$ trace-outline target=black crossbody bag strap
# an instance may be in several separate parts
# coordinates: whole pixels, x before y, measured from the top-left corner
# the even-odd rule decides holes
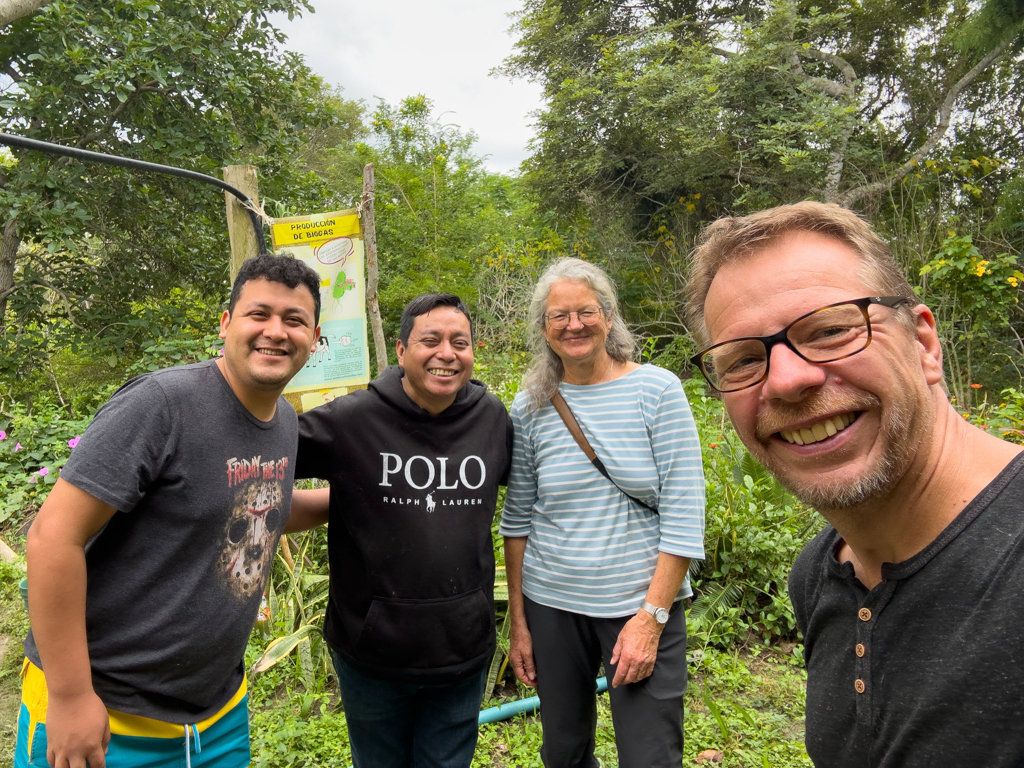
[[[556,391],[550,398],[552,404],[578,445],[597,470],[622,493],[632,501],[658,515],[658,509],[624,491],[611,477],[604,465],[588,441],[572,411],[560,393]]]

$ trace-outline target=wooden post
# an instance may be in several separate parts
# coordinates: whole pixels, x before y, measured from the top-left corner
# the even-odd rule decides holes
[[[258,255],[258,245],[249,214],[243,204],[232,194],[225,192],[226,205],[231,254],[230,259],[230,276],[232,283],[244,261]],[[256,167],[250,165],[224,166],[223,173],[224,181],[246,194],[254,203],[258,204],[258,185]]]
[[[361,210],[362,214],[362,226],[366,256],[367,270],[367,301],[376,354],[377,376],[381,375],[388,364],[387,350],[379,307],[378,298],[379,276],[374,214],[375,176],[373,163],[369,163],[364,167],[363,178],[363,190]]]

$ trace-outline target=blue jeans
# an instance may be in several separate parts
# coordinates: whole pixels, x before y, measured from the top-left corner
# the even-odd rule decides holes
[[[355,669],[332,651],[332,657],[337,674],[349,735],[354,768],[468,768],[472,762],[478,735],[478,716],[486,680],[487,666],[468,678],[450,684],[430,685],[392,682],[371,677]]]

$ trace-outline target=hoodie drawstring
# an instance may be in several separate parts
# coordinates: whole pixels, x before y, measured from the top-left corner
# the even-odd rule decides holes
[[[195,724],[184,726],[185,740],[185,762],[186,768],[191,768],[191,758],[190,735],[194,738],[195,744],[195,750],[198,756],[201,754],[201,742],[199,732]]]

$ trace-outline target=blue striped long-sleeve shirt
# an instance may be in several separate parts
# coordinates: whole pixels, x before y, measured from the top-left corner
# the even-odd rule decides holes
[[[533,600],[547,606],[597,617],[624,617],[638,610],[653,577],[659,551],[696,559],[703,558],[705,496],[700,446],[695,424],[679,380],[671,372],[646,364],[615,380],[588,386],[562,384],[559,388],[592,446],[620,487],[660,510],[657,515],[630,501],[589,462],[550,403],[530,414],[526,392],[518,394],[510,411],[515,430],[512,465],[500,532],[509,537],[528,537],[523,568],[523,592]],[[679,598],[692,594],[687,579],[680,590]]]

